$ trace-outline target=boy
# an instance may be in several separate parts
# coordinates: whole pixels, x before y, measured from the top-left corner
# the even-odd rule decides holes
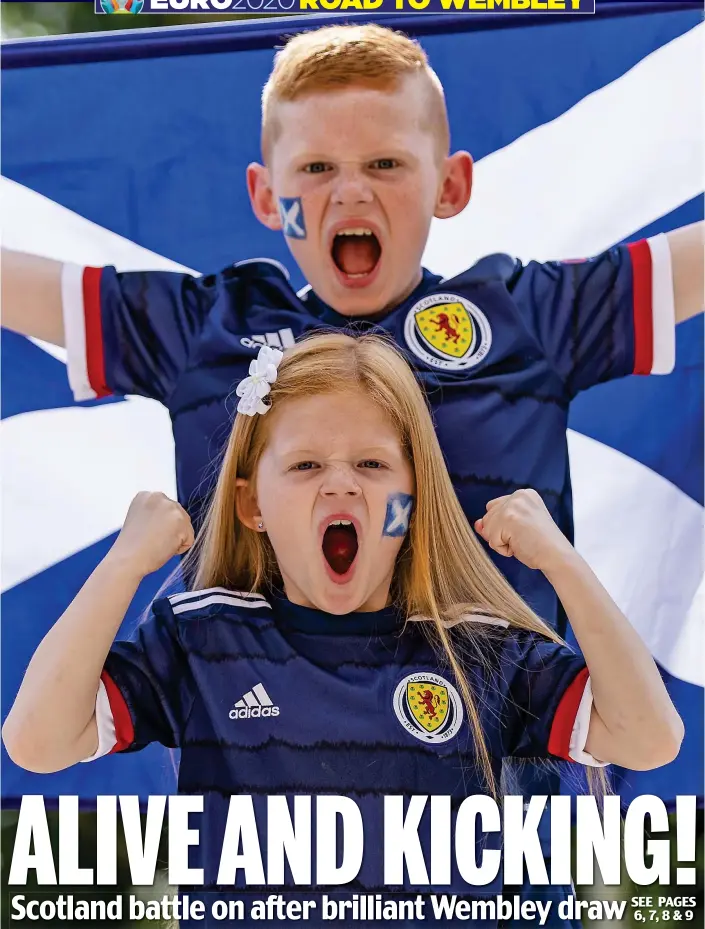
[[[306,332],[328,325],[379,325],[404,348],[429,393],[456,490],[471,522],[482,515],[488,499],[524,486],[538,488],[558,525],[572,539],[572,506],[565,432],[569,400],[581,389],[631,373],[667,373],[673,367],[674,324],[702,309],[702,224],[610,251],[589,262],[521,265],[509,256],[494,255],[447,282],[420,267],[432,217],[454,217],[468,205],[472,181],[472,159],[466,151],[449,155],[449,132],[442,87],[417,43],[376,25],[325,27],[296,37],[280,53],[263,95],[262,146],[264,164],[250,164],[246,179],[254,212],[263,225],[284,232],[293,256],[312,288],[299,297],[290,289],[284,268],[267,261],[238,263],[219,274],[196,279],[163,272],[116,275],[112,269],[80,269],[33,257],[6,253],[3,271],[3,323],[11,329],[68,347],[70,382],[78,401],[115,392],[151,396],[169,407],[174,427],[179,498],[196,519],[209,487],[208,470],[227,431],[226,399],[262,342],[284,347]],[[512,560],[499,565],[514,586],[549,623],[558,623],[555,599],[546,581]]]
[[[569,401],[582,389],[630,373],[667,373],[674,364],[674,324],[702,309],[702,227],[690,227],[647,242],[616,248],[588,262],[522,265],[508,256],[495,254],[447,282],[420,267],[432,217],[447,218],[460,214],[470,199],[473,163],[468,152],[449,153],[449,133],[442,88],[417,43],[389,30],[370,25],[325,28],[296,37],[279,54],[263,95],[262,163],[248,166],[247,181],[254,214],[269,229],[283,231],[293,256],[312,288],[295,295],[283,268],[266,260],[238,263],[218,274],[196,279],[163,272],[116,274],[113,269],[81,269],[27,256],[7,255],[3,277],[4,324],[22,333],[67,346],[71,384],[78,400],[124,392],[160,399],[170,411],[174,428],[179,499],[197,520],[210,485],[211,466],[226,436],[234,404],[228,398],[262,343],[285,347],[307,332],[327,326],[380,327],[403,348],[427,390],[455,489],[471,524],[484,514],[486,501],[521,487],[536,487],[560,528],[572,539],[572,506],[566,434]],[[552,589],[538,572],[496,557],[508,580],[544,619],[564,631]]]

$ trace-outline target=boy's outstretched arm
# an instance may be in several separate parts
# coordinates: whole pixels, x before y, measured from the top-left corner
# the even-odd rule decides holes
[[[95,714],[96,697],[105,660],[139,584],[146,575],[159,569],[174,555],[186,552],[193,542],[193,532],[189,518],[181,506],[160,493],[141,493],[132,501],[123,529],[111,550],[95,570],[66,611],[42,641],[32,658],[13,706],[2,729],[3,740],[11,759],[20,766],[40,774],[61,770],[93,755],[98,747],[98,732]]]
[[[65,345],[61,287],[62,262],[37,256],[3,249],[0,259],[1,299],[2,325],[23,335],[37,338],[61,346]]]
[[[195,274],[160,270],[119,272],[113,267],[85,267],[69,262],[65,263],[18,252],[3,250],[0,263],[2,282],[2,325],[20,334],[64,346],[67,351],[67,374],[76,401],[92,400],[110,395],[136,394],[167,403],[185,367],[190,351],[211,309],[222,292],[222,286],[214,286],[216,274],[203,278]]]
[[[672,265],[676,324],[701,313],[705,307],[705,223],[701,221],[667,233]]]
[[[555,590],[566,611],[589,671],[593,702],[585,751],[595,759],[637,770],[646,770],[666,764],[677,756],[684,733],[683,724],[672,703],[652,656],[642,640],[585,562],[556,526],[538,494],[532,490],[522,490],[489,502],[487,515],[475,523],[475,528],[494,550],[506,556],[514,556],[529,567],[543,571]]]

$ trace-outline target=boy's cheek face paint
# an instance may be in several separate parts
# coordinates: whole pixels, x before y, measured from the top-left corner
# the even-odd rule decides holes
[[[297,239],[305,239],[307,236],[303,208],[302,198],[298,197],[291,198],[279,197],[279,209],[282,226],[282,230],[285,236]]]
[[[414,497],[406,493],[401,492],[388,495],[386,512],[382,535],[390,537],[404,537],[408,530],[414,503]]]

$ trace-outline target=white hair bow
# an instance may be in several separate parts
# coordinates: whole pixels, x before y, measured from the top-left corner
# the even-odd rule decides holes
[[[238,403],[237,412],[250,416],[266,413],[270,407],[262,401],[270,392],[270,385],[276,381],[277,375],[277,369],[283,356],[282,352],[267,346],[262,346],[256,359],[251,360],[249,371],[249,376],[245,378],[237,385],[236,392],[237,396],[241,398]]]

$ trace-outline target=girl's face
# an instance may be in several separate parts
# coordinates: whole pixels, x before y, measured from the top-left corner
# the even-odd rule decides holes
[[[255,529],[261,521],[274,549],[287,595],[292,602],[335,614],[383,609],[387,602],[396,559],[408,529],[415,490],[412,466],[405,456],[396,429],[383,411],[363,392],[355,390],[281,402],[268,413],[268,442],[257,470],[257,502],[249,525]]]

